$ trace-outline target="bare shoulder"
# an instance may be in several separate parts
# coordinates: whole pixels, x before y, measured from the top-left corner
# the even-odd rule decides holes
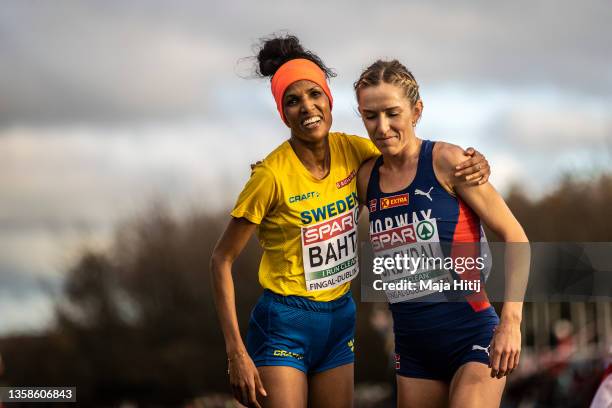
[[[360,167],[357,174],[357,185],[359,198],[361,203],[365,203],[368,183],[373,167],[378,157],[374,157],[365,161]]]
[[[432,152],[432,158],[435,176],[443,187],[451,194],[456,195],[455,186],[462,181],[454,175],[456,171],[454,167],[465,160],[464,151],[461,147],[450,143],[442,142],[436,142]]]
[[[367,182],[369,179],[372,169],[378,157],[374,157],[365,161],[360,167],[358,171],[357,178],[359,184],[359,180],[364,180]]]
[[[433,159],[439,168],[444,169],[454,169],[455,166],[459,164],[465,160],[464,149],[459,146],[455,145],[451,143],[443,142],[436,142],[433,149]]]

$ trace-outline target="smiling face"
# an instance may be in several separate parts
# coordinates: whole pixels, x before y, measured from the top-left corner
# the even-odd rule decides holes
[[[358,90],[359,111],[370,138],[383,155],[397,155],[415,138],[414,127],[422,112],[422,103],[419,99],[413,107],[408,99],[404,90],[398,86],[382,82],[378,85],[364,87]]]
[[[301,80],[295,82],[288,87],[283,97],[283,108],[285,117],[290,128],[292,136],[305,142],[311,143],[323,140],[328,134],[331,127],[332,119],[329,99],[320,86],[313,82],[308,80]]]

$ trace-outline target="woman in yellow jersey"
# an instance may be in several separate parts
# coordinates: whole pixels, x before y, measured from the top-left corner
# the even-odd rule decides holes
[[[380,153],[368,139],[330,131],[333,99],[326,80],[333,74],[316,55],[303,49],[297,38],[290,36],[265,41],[257,55],[260,75],[271,78],[272,91],[281,119],[290,129],[290,137],[255,167],[232,212],[232,217],[212,256],[211,268],[215,300],[226,344],[230,379],[236,399],[246,405],[258,407],[352,407],[354,346],[355,306],[349,291],[351,280],[358,274],[357,237],[358,202],[355,177],[361,163]],[[259,270],[259,281],[265,290],[252,313],[245,347],[237,322],[231,265],[256,229],[264,251]],[[488,165],[480,154],[465,162],[465,172],[476,182],[485,182],[489,173]]]

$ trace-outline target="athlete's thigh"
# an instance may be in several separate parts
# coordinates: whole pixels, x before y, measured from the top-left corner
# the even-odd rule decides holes
[[[263,385],[267,393],[267,397],[258,397],[258,402],[265,408],[306,408],[307,400],[308,385],[307,378],[305,373],[295,368],[286,366],[260,366],[258,369]]]
[[[447,384],[442,381],[418,378],[408,377],[396,375],[398,396],[397,405],[398,408],[444,408],[448,406],[448,393],[449,389]]]
[[[485,408],[490,407],[499,407],[504,388],[506,381],[506,377],[499,379],[490,377],[491,370],[487,365],[477,362],[468,362],[460,367],[454,375],[451,382],[450,393],[450,407],[481,407]]]
[[[321,372],[314,374],[309,378],[308,393],[308,406],[313,408],[328,407],[349,408],[353,406],[354,372],[354,364],[350,363]]]

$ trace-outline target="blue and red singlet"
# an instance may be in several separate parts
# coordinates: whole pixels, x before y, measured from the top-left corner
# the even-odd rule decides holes
[[[433,168],[432,153],[435,142],[424,140],[421,146],[416,174],[413,181],[403,190],[387,193],[380,190],[379,169],[383,162],[383,156],[379,157],[373,166],[367,188],[367,203],[370,213],[370,239],[376,256],[384,258],[410,257],[413,262],[383,273],[383,280],[389,282],[408,281],[413,282],[409,290],[387,290],[394,322],[397,374],[404,376],[449,381],[460,366],[471,361],[489,364],[489,346],[495,326],[499,323],[499,319],[483,290],[465,289],[477,287],[465,283],[483,281],[491,258],[482,248],[487,248],[479,217],[459,198],[448,193],[437,180]]]

